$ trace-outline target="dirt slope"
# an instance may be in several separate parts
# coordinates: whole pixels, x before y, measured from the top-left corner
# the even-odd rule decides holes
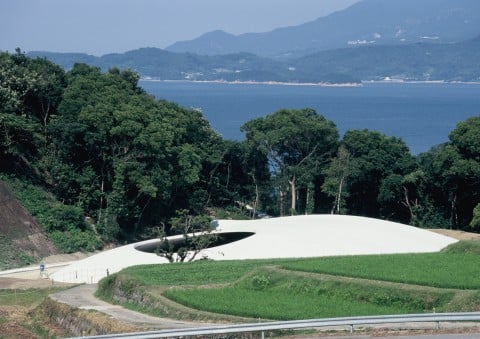
[[[58,253],[58,251],[52,242],[48,240],[41,227],[25,208],[15,197],[9,186],[0,180],[0,269],[8,268],[26,264],[30,261]]]
[[[480,234],[458,230],[440,229],[430,229],[430,231],[447,236],[451,237],[458,240],[480,240]]]

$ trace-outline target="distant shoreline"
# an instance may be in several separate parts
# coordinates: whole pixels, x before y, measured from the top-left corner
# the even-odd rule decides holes
[[[368,84],[372,83],[373,84],[441,84],[457,84],[476,85],[480,85],[480,81],[471,82],[465,81],[457,81],[435,80],[414,80],[410,81],[406,80],[399,80],[394,79],[390,80],[372,80],[362,81],[362,84]]]
[[[225,84],[234,85],[238,84],[247,85],[270,85],[293,86],[307,86],[330,87],[361,87],[365,84],[438,84],[440,85],[445,84],[453,84],[476,85],[480,85],[480,81],[476,82],[456,81],[434,80],[429,81],[425,80],[417,80],[411,81],[391,79],[393,80],[368,80],[357,83],[302,83],[288,82],[266,81],[235,81],[213,80],[165,80],[150,78],[141,78],[140,81],[151,82],[161,82],[184,83],[206,83]]]
[[[151,82],[162,82],[185,83],[208,83],[229,84],[234,85],[238,84],[253,85],[271,85],[294,86],[308,86],[331,87],[360,87],[364,84],[360,83],[334,83],[336,84],[328,83],[300,83],[288,82],[266,81],[265,82],[259,81],[234,81],[212,80],[164,80],[148,78],[141,78],[140,81]]]

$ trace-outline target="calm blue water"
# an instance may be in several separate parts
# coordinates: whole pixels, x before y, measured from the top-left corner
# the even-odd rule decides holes
[[[426,151],[432,146],[448,141],[448,136],[458,123],[472,116],[480,115],[480,84],[398,84],[386,83],[365,84],[360,87],[333,87],[208,83],[176,82],[155,82],[141,81],[140,86],[157,98],[176,102],[183,106],[201,108],[212,127],[226,139],[242,140],[244,136],[239,127],[251,119],[272,113],[282,108],[313,108],[328,119],[333,121],[341,134],[350,129],[366,129],[379,131],[389,136],[401,137],[406,143],[414,155]]]

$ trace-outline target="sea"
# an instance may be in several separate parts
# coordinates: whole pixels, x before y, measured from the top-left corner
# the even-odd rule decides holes
[[[366,129],[380,132],[386,135],[401,138],[408,146],[412,154],[416,155],[428,151],[431,147],[448,141],[450,133],[458,123],[474,116],[480,116],[480,83],[458,83],[428,82],[424,83],[388,82],[364,83],[358,86],[337,86],[244,83],[169,81],[147,81],[141,80],[139,84],[144,90],[157,98],[175,102],[183,106],[201,110],[210,124],[224,139],[242,140],[246,137],[239,129],[247,121],[273,113],[280,109],[290,109],[313,108],[317,113],[334,122],[341,136],[349,129]]]

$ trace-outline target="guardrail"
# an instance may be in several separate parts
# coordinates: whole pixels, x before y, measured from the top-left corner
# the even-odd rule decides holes
[[[262,334],[266,331],[309,328],[314,328],[336,326],[349,326],[352,333],[355,325],[363,325],[386,324],[417,322],[432,322],[437,324],[438,329],[441,322],[453,322],[476,321],[480,321],[480,312],[469,312],[467,313],[443,313],[423,314],[401,315],[372,316],[350,317],[317,319],[303,320],[255,323],[215,326],[192,328],[130,333],[79,337],[77,338],[126,338],[147,339],[204,335],[223,334],[249,332],[261,332]]]

